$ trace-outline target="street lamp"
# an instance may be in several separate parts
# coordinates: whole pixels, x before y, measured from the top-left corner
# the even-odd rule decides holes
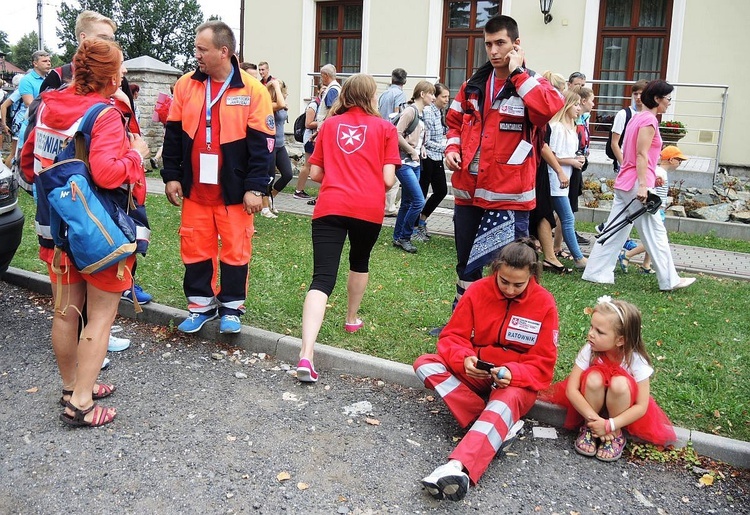
[[[552,5],[553,0],[540,0],[540,9],[544,17],[544,23],[549,24],[553,18],[550,12]]]

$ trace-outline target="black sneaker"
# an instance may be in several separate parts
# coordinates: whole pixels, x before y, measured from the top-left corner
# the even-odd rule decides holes
[[[590,243],[590,241],[588,239],[576,232],[576,238],[579,245],[589,245]]]
[[[411,253],[417,253],[417,249],[410,240],[401,239],[393,241],[393,246],[400,248],[406,252]]]
[[[305,200],[313,198],[303,190],[300,191],[296,190],[295,191],[293,195],[293,198],[298,199]]]
[[[603,222],[599,224],[598,224],[595,229],[597,234],[601,234],[604,230],[605,226],[605,223]]]

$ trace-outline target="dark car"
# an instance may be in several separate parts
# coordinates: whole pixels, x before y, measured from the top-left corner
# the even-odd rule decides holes
[[[4,164],[0,161],[0,279],[5,274],[16,251],[20,244],[24,225],[24,214],[18,206],[18,184],[12,173]]]

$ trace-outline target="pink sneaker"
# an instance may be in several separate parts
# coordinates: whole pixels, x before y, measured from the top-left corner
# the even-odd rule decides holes
[[[350,333],[354,333],[363,328],[364,324],[364,323],[361,319],[357,318],[355,323],[345,323],[344,327],[346,331]]]
[[[318,378],[318,374],[315,370],[312,364],[309,360],[305,359],[301,359],[297,366],[297,378],[300,382],[313,383],[317,382]]]

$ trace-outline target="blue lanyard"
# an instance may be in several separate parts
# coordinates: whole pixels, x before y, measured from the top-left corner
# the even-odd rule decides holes
[[[235,69],[232,66],[230,73],[215,98],[211,101],[211,78],[208,76],[206,87],[206,144],[208,149],[211,149],[212,136],[211,131],[212,121],[212,107],[217,103],[229,86]]]

